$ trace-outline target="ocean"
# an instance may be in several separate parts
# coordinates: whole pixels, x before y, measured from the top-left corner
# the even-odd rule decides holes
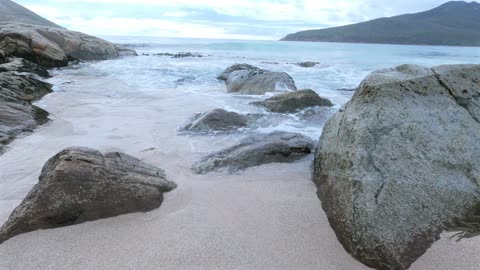
[[[351,98],[357,85],[372,71],[408,63],[426,66],[467,63],[480,64],[480,47],[452,47],[258,41],[105,36],[106,40],[127,45],[135,49],[139,55],[103,61],[82,63],[51,71],[54,92],[35,103],[50,112],[50,122],[30,134],[15,140],[4,155],[0,156],[0,223],[4,222],[36,182],[43,164],[53,155],[68,146],[87,146],[103,151],[118,151],[125,152],[166,170],[168,177],[180,186],[168,195],[160,209],[147,213],[129,215],[68,227],[25,234],[1,245],[2,260],[0,267],[7,269],[54,269],[60,265],[65,269],[160,269],[367,269],[347,254],[339,244],[329,226],[310,179],[311,156],[291,164],[271,164],[249,169],[234,175],[215,173],[203,176],[192,174],[190,166],[205,155],[232,145],[251,133],[266,133],[276,130],[299,132],[317,140],[327,119]],[[273,95],[253,96],[227,93],[224,83],[215,79],[224,69],[235,63],[248,63],[268,70],[286,72],[292,76],[299,89],[312,89],[335,104],[314,117],[306,118],[299,114],[272,114],[250,104]],[[204,135],[184,134],[178,131],[193,114],[219,108],[242,113],[265,113],[267,117],[254,126],[228,134]],[[475,240],[453,245],[448,239],[442,239],[411,269],[473,269],[478,266],[478,261],[461,258],[477,258],[480,246]],[[203,57],[172,58],[153,54],[189,52]],[[304,68],[295,64],[304,61],[320,62],[316,67]]]

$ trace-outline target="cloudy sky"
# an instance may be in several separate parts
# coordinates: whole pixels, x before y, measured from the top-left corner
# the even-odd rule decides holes
[[[145,36],[184,37],[255,39],[278,39],[290,33],[308,29],[315,29],[354,23],[381,17],[417,12],[427,10],[446,2],[446,0],[291,0],[15,0],[19,3],[54,22],[71,29],[97,35],[122,35]]]

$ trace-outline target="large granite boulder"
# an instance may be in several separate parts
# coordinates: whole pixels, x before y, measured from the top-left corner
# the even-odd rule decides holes
[[[225,80],[226,87],[228,92],[232,92],[245,94],[260,95],[268,92],[283,91],[293,91],[298,90],[292,77],[286,73],[280,72],[274,72],[265,70],[246,64],[237,64],[226,69],[223,73],[217,77],[221,80]]]
[[[268,110],[272,112],[283,113],[292,113],[300,111],[310,107],[323,106],[333,106],[333,104],[327,99],[320,97],[315,91],[308,89],[281,94],[274,96],[264,101],[259,102],[255,102],[252,104],[265,107]]]
[[[318,188],[318,197],[339,240],[346,250],[365,265],[379,269],[406,269],[430,247],[439,237],[444,228],[454,220],[461,220],[480,205],[480,66],[470,65],[441,66],[430,69],[418,66],[404,65],[395,68],[377,71],[365,79],[351,100],[330,119],[325,126],[316,152],[313,179]]]
[[[20,75],[13,72],[0,72],[0,153],[3,153],[7,144],[20,134],[26,132],[30,132],[38,126],[48,121],[48,113],[42,109],[30,103],[36,100],[51,92],[51,85],[25,75]]]
[[[239,128],[246,127],[249,122],[251,117],[246,115],[242,115],[234,112],[230,112],[223,109],[215,109],[208,112],[196,114],[195,116],[190,119],[187,125],[180,129],[180,131],[184,131],[200,133],[221,132],[234,130]]]
[[[146,212],[158,208],[163,200],[163,193],[170,191],[176,187],[175,183],[168,181],[164,171],[123,153],[108,153],[104,155],[98,151],[87,148],[73,147],[62,151],[47,161],[43,168],[38,182],[23,201],[13,212],[7,221],[0,229],[0,243],[20,234],[36,230],[61,227],[135,212]]]
[[[292,162],[310,154],[314,147],[314,142],[309,138],[300,134],[294,133],[277,131],[269,134],[259,134],[248,137],[236,145],[212,154],[204,158],[193,165],[193,171],[198,174],[206,174],[212,171],[225,171],[229,173],[233,173],[247,168],[269,163],[285,163]]]
[[[47,68],[67,66],[70,61],[75,60],[82,60],[86,61],[93,60],[102,60],[117,57],[121,54],[125,54],[126,48],[120,48],[105,40],[78,32],[70,31],[65,29],[10,22],[11,23],[0,23],[0,50],[3,50],[7,55],[23,58]]]

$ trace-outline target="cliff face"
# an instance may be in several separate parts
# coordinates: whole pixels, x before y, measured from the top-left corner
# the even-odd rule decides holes
[[[12,1],[8,0],[0,0],[0,22],[13,22],[30,24],[35,25],[51,27],[58,28],[62,28],[62,27],[44,18],[16,3]]]
[[[419,13],[402,15],[388,18],[383,18],[356,24],[339,27],[317,30],[309,30],[291,34],[281,40],[286,41],[340,42],[359,43],[400,44],[425,45],[480,46],[480,4],[476,2],[452,1],[431,10]]]

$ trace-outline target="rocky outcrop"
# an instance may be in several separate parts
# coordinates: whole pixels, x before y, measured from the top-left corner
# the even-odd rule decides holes
[[[226,69],[220,74],[217,77],[218,80],[227,81],[232,72],[240,70],[256,70],[260,69],[256,67],[249,64],[234,64]]]
[[[461,220],[480,205],[480,66],[469,65],[441,66],[432,69],[409,65],[375,72],[365,79],[351,100],[330,119],[325,126],[316,152],[313,180],[317,186],[322,205],[338,238],[346,250],[365,265],[379,269],[406,269],[438,239],[445,226],[455,220]]]
[[[94,60],[103,60],[116,57],[122,54],[126,54],[127,47],[120,49],[110,42],[78,32],[70,31],[65,29],[40,26],[18,23],[2,23],[0,26],[0,50],[3,50],[8,55],[22,58],[48,68],[67,66],[70,61],[75,60],[81,60],[85,61]]]
[[[28,73],[35,74],[41,77],[45,78],[50,77],[48,70],[45,68],[21,58],[9,58],[10,61],[6,63],[0,65],[0,73],[6,72],[21,73]]]
[[[292,91],[297,90],[295,83],[292,77],[286,73],[278,72],[273,72],[257,68],[247,64],[238,64],[228,68],[218,76],[218,79],[225,80],[227,91],[245,94],[260,95],[268,92],[283,91],[291,90]]]
[[[36,100],[51,92],[51,85],[28,76],[16,74],[15,72],[10,71],[8,72],[0,72],[0,154],[4,151],[7,144],[20,134],[26,132],[30,132],[38,126],[48,121],[48,113],[42,109],[31,104],[31,102]],[[8,64],[0,65],[0,71],[6,65]]]
[[[170,191],[176,187],[175,183],[168,181],[164,171],[123,153],[108,153],[104,155],[96,150],[85,148],[69,148],[62,151],[50,159],[43,168],[38,182],[23,201],[13,212],[6,223],[0,229],[0,243],[20,234],[36,230],[54,228],[82,223],[88,221],[106,218],[134,212],[146,212],[158,208],[163,200],[163,193]]]
[[[269,163],[285,163],[297,160],[311,153],[315,143],[309,138],[300,134],[278,131],[268,134],[259,134],[248,137],[236,145],[208,156],[193,165],[193,171],[198,174],[206,174],[212,171],[225,171],[229,173],[233,173],[247,168]]]
[[[327,99],[320,97],[314,90],[306,89],[277,95],[264,101],[259,102],[255,102],[252,104],[265,107],[269,111],[280,113],[292,113],[300,111],[310,107],[321,106],[333,106],[333,104]]]
[[[242,115],[234,112],[230,112],[222,109],[215,109],[205,113],[201,113],[197,114],[189,120],[189,123],[184,127],[179,130],[184,131],[200,133],[220,132],[225,131],[229,131],[244,127],[246,127],[253,117],[248,115]]]
[[[3,52],[5,51],[0,50],[0,64],[3,64],[7,62],[5,53]]]

